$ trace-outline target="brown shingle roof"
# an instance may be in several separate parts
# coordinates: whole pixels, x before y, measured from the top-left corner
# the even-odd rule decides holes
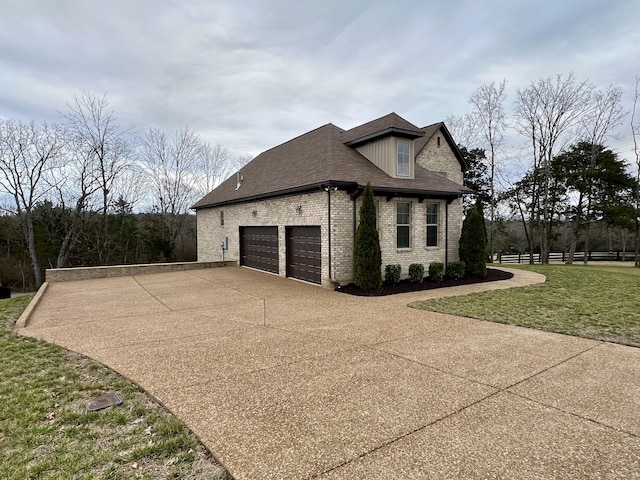
[[[347,145],[354,146],[376,138],[394,133],[394,134],[413,138],[421,137],[425,134],[419,128],[401,117],[394,112],[349,130],[345,132],[344,141]]]
[[[415,179],[400,179],[391,177],[351,147],[344,143],[354,129],[347,132],[332,124],[327,124],[264,152],[242,168],[239,172],[243,179],[240,188],[236,189],[238,179],[234,174],[192,207],[196,209],[225,204],[244,202],[257,199],[319,189],[323,185],[330,184],[352,189],[360,188],[370,182],[375,191],[381,193],[399,193],[428,196],[455,197],[468,192],[465,188],[437,174],[415,165]]]

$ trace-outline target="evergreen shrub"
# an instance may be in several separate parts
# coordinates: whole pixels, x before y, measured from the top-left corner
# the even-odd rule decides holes
[[[463,223],[461,236],[459,244],[459,254],[460,260],[464,262],[466,274],[473,277],[484,278],[487,276],[486,263],[488,256],[488,246],[487,235],[481,202],[477,201],[475,205],[469,209]]]
[[[419,283],[423,282],[424,276],[424,266],[418,263],[414,263],[409,265],[409,278],[411,282],[415,283]]]
[[[444,263],[438,262],[432,262],[429,266],[429,278],[433,281],[438,282],[442,282],[444,278]]]
[[[376,228],[376,213],[372,188],[368,182],[364,190],[362,204],[360,208],[360,220],[356,235],[354,247],[354,281],[355,285],[364,290],[370,290],[379,288],[382,284],[382,278],[381,267],[382,263],[378,232]]]
[[[458,261],[454,262],[449,262],[447,265],[445,277],[455,280],[459,280],[464,278],[466,269],[465,263],[462,261]]]
[[[386,265],[385,270],[385,281],[390,284],[397,284],[400,282],[401,272],[401,264],[394,264],[392,265]]]

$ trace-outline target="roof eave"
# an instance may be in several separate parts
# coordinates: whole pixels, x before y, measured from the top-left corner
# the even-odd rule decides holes
[[[310,192],[324,190],[329,187],[336,187],[339,189],[350,189],[357,188],[357,183],[353,182],[328,180],[315,183],[269,192],[218,202],[213,202],[202,205],[196,204],[190,208],[195,211],[202,209],[236,204],[247,203],[277,197],[281,197]]]
[[[397,196],[413,197],[436,198],[460,198],[465,192],[461,191],[455,192],[450,191],[434,190],[408,189],[402,189],[383,187],[378,187],[372,186],[374,194],[378,194],[381,196],[386,196],[390,195]]]
[[[450,145],[456,157],[460,163],[462,167],[462,171],[465,172],[469,169],[469,165],[463,157],[461,152],[450,133],[444,123],[442,123],[441,128],[446,139]]]
[[[344,142],[348,146],[355,147],[373,140],[377,138],[394,135],[399,137],[415,139],[424,136],[424,132],[405,129],[394,127],[390,127],[383,130]]]

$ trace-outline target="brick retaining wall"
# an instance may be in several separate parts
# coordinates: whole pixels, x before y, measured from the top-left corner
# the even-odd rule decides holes
[[[143,264],[87,267],[59,268],[46,270],[46,283],[91,279],[115,277],[135,275],[172,272],[208,268],[213,268],[227,266],[237,266],[237,261],[217,261],[215,262],[187,262]]]

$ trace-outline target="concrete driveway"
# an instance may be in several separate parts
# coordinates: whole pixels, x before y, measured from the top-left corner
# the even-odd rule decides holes
[[[408,301],[435,295],[450,295],[491,288],[488,284],[388,297],[368,298],[354,297],[245,268],[221,268],[51,284],[21,333],[56,343],[100,361],[140,384],[188,424],[236,479],[288,479],[539,478],[640,478],[640,349],[406,308]],[[493,285],[503,288],[541,281],[537,275],[519,271],[516,279]]]

